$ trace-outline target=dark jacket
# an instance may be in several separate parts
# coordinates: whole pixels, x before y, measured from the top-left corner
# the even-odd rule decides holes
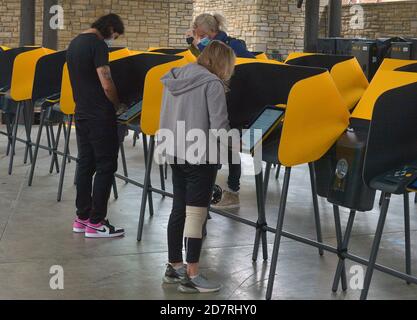
[[[231,47],[234,51],[237,57],[242,58],[255,58],[255,57],[251,52],[247,50],[246,46],[240,40],[229,37],[226,32],[220,31],[217,35],[214,40],[222,41],[224,43]],[[203,51],[205,47],[199,43],[198,47],[199,51]]]

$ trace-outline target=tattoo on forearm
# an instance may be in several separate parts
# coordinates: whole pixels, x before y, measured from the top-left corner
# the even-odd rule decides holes
[[[104,79],[108,80],[112,80],[112,78],[110,70],[106,69],[103,71],[103,75]]]

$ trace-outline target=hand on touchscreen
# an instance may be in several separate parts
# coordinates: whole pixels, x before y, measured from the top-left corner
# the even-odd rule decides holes
[[[116,111],[116,115],[119,116],[126,112],[128,109],[128,108],[124,103],[120,103],[119,105],[115,107]]]

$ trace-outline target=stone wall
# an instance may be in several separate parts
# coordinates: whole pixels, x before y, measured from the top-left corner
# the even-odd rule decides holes
[[[87,27],[99,16],[112,12],[120,14],[126,24],[126,35],[119,40],[114,45],[126,45],[133,49],[144,50],[151,46],[185,46],[184,39],[184,33],[191,23],[193,8],[192,0],[71,0],[59,0],[58,3],[64,7],[64,29],[58,32],[59,49],[65,49],[71,39]],[[20,0],[0,0],[0,43],[8,46],[15,47],[19,45],[19,32]],[[41,44],[42,28],[42,0],[36,0],[36,44]]]
[[[226,17],[228,26],[228,31],[231,36],[245,40],[250,50],[255,51],[263,51],[269,53],[279,53],[285,56],[290,52],[303,50],[304,46],[304,6],[300,9],[296,6],[297,1],[271,0],[245,0],[241,1],[225,0],[194,0],[194,17],[199,14],[205,12],[212,13],[217,12],[222,14]],[[321,19],[320,23],[321,27],[321,32],[324,36],[326,22],[325,11],[327,0],[321,1]]]
[[[143,50],[151,46],[185,47],[184,33],[192,25],[192,18],[203,12],[220,12],[227,18],[229,35],[245,40],[251,50],[285,55],[290,52],[303,50],[304,41],[304,9],[296,8],[296,0],[286,1],[280,0],[116,0],[58,0],[64,9],[65,27],[59,33],[59,48],[64,49],[75,35],[87,28],[91,22],[100,15],[112,12],[120,14],[126,23],[126,35],[116,42],[115,45],[126,45],[133,49]],[[365,28],[361,30],[353,30],[349,23],[353,15],[350,11],[351,5],[343,7],[343,35],[347,37],[366,37],[371,38],[398,35],[417,37],[417,0],[369,4],[361,4],[364,9]],[[18,46],[19,36],[20,0],[0,0],[0,44],[14,47]],[[42,0],[36,0],[36,44],[41,44],[42,26]],[[325,36],[327,31],[327,0],[321,0],[320,27],[320,36]]]
[[[346,37],[363,37],[372,39],[380,37],[399,36],[413,37],[417,38],[417,1],[404,1],[380,3],[371,3],[361,4],[364,11],[364,29],[352,29],[350,22],[355,14],[351,9],[350,5],[343,7],[342,20],[343,18],[343,35]]]

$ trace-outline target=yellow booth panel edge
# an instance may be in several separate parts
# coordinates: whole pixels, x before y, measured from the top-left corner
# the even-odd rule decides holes
[[[10,49],[10,48],[4,46],[0,46],[0,48],[4,51],[6,51]]]
[[[281,164],[287,167],[313,162],[321,158],[331,147],[348,126],[349,122],[349,113],[341,96],[333,80],[328,72],[298,81],[291,89],[288,100],[278,154],[279,159]]]
[[[142,131],[147,135],[154,136],[159,128],[161,107],[163,95],[163,86],[161,78],[173,68],[183,66],[189,63],[186,57],[172,62],[159,65],[151,69],[147,74],[145,80],[142,109],[141,124]]]
[[[346,103],[348,110],[352,110],[355,107],[362,97],[369,85],[369,83],[359,63],[356,58],[353,58],[334,65],[330,73],[335,83]]]
[[[284,63],[286,63],[291,60],[306,56],[317,55],[317,53],[309,53],[297,52],[293,52],[292,54],[291,52],[287,58]]]
[[[274,64],[280,65],[284,65],[284,63],[274,60],[270,59],[266,60],[261,59],[245,58],[237,58],[236,61],[235,65],[240,65],[254,63]]]
[[[10,93],[11,97],[14,101],[22,101],[31,99],[33,86],[36,67],[38,60],[42,57],[49,54],[56,52],[56,51],[50,49],[44,48],[40,48],[19,54],[16,58],[13,65],[13,70]]]
[[[393,59],[387,58],[383,60],[383,62],[379,68],[378,71],[393,71],[397,69],[408,65],[415,64],[417,63],[417,60],[407,60]]]
[[[60,108],[63,113],[67,115],[72,115],[75,111],[75,104],[70,80],[69,75],[67,64],[65,63],[63,70],[62,83],[61,89]],[[125,58],[129,56],[145,53],[141,51],[135,51],[125,48],[109,53],[109,60],[110,62]]]
[[[412,83],[417,82],[417,73],[413,73],[393,71],[386,71],[380,70],[375,76],[371,83],[352,115],[352,117],[367,120],[371,120],[375,103],[382,94],[387,91],[396,88],[407,85]]]

